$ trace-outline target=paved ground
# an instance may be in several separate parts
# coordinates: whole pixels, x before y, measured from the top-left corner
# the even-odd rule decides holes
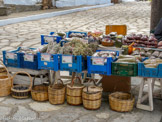
[[[99,30],[105,31],[105,25],[112,24],[126,24],[128,27],[128,34],[133,32],[138,33],[149,34],[150,22],[150,6],[148,2],[134,2],[132,3],[126,3],[108,7],[89,10],[51,18],[38,20],[39,21],[32,21],[15,24],[0,27],[0,50],[13,50],[19,46],[23,46],[36,47],[40,46],[40,34],[47,34],[51,31],[57,31],[61,30],[65,31],[72,30],[82,31]],[[86,110],[81,106],[70,106],[66,104],[57,106],[49,104],[48,102],[42,103],[36,102],[31,99],[21,100],[14,99],[10,97],[6,97],[4,98],[0,98],[0,120],[5,121],[10,121],[12,122],[30,120],[35,122],[39,121],[50,122],[159,122],[161,118],[162,114],[162,101],[155,99],[154,104],[155,109],[153,112],[149,112],[141,110],[134,108],[133,112],[125,113],[120,113],[110,110],[108,102],[108,99],[103,99],[101,108],[96,111],[92,111]],[[138,81],[138,79],[135,80]]]

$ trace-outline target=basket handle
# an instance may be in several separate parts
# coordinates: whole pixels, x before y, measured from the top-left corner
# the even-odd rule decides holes
[[[57,82],[54,82],[52,86],[53,88],[55,84],[58,84],[58,81],[60,81],[60,83],[64,85],[63,81],[60,79],[58,79]]]
[[[32,84],[32,78],[30,74],[26,72],[22,71],[18,71],[20,72],[16,72],[13,76],[12,81],[12,88],[13,86],[13,81],[16,75],[21,73],[25,74],[29,77],[30,81],[29,91],[30,90],[31,90],[33,82]]]
[[[90,79],[88,82],[88,83],[93,82],[94,85],[97,86],[94,79]],[[87,87],[87,93],[88,91],[88,85]]]
[[[11,76],[7,68],[3,63],[2,59],[0,59],[0,64],[4,67],[7,72],[7,74],[10,78]]]
[[[74,83],[75,80],[78,79],[80,84],[82,84],[81,81],[82,80],[78,77],[76,77],[72,80],[71,84],[71,87],[73,87]]]

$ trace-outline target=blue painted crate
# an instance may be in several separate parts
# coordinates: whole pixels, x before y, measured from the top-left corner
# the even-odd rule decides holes
[[[100,57],[87,56],[87,63],[88,67],[87,65],[88,73],[89,74],[93,73],[96,74],[111,75],[111,63],[115,61],[117,58],[114,59],[111,57],[106,58],[107,60],[108,61],[104,62],[105,58]],[[101,62],[100,66],[99,64],[97,65],[93,64],[93,61],[91,60],[95,58],[96,60],[100,60],[98,61]],[[119,51],[113,51],[116,52],[117,54],[118,57],[119,55]],[[104,51],[104,50],[103,50],[98,50],[95,52]],[[111,51],[113,50],[105,50],[106,51]],[[103,61],[104,63],[102,63]]]
[[[149,68],[145,67],[144,63],[143,62],[139,62],[138,65],[138,76],[143,77],[149,77],[158,78],[162,78],[162,64],[160,64],[155,68]],[[146,61],[148,58],[145,58]]]
[[[82,32],[72,31],[68,31],[70,32],[66,32],[66,38],[71,38],[68,36],[72,33],[80,33],[85,35],[86,36],[87,36],[87,32]]]
[[[68,55],[61,55],[60,58],[60,70],[64,71],[68,71],[81,73],[82,71],[87,69],[87,63],[83,56],[79,55],[80,56]]]
[[[22,62],[21,61],[22,55],[19,53],[17,52],[20,50],[20,46],[17,50],[9,51],[3,51],[3,63],[8,67],[12,67],[21,68],[22,66]]]
[[[54,32],[50,32],[50,35],[41,35],[41,45],[48,44],[47,39],[52,41],[56,41],[58,44],[62,39],[62,37],[60,36],[53,36]]]
[[[37,53],[38,57],[38,69],[44,69],[58,71],[60,68],[60,62],[59,64],[60,60],[60,55],[56,54],[41,53]]]

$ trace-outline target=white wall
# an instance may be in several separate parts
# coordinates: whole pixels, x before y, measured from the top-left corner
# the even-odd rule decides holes
[[[34,5],[38,2],[41,2],[43,0],[3,0],[4,2],[4,4],[9,4],[22,5]]]
[[[73,6],[88,5],[93,5],[102,4],[106,4],[111,3],[111,0],[58,0],[60,1],[56,1],[56,7],[62,7]]]

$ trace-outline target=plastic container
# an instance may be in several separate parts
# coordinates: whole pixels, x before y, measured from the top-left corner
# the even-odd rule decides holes
[[[50,35],[41,35],[41,45],[48,44],[48,41],[56,41],[58,44],[62,39],[62,37],[60,36],[53,36],[54,32],[50,32]]]
[[[18,53],[19,49],[20,51],[20,46],[17,50],[9,51],[3,51],[3,62],[5,65],[5,66],[9,67],[13,67],[20,68],[22,66],[21,57],[22,59],[22,54]]]
[[[22,64],[21,68],[25,68],[30,69],[38,70],[38,63],[37,54],[27,54],[21,53],[22,57],[21,55],[21,60]]]
[[[83,56],[79,55],[81,56],[67,55],[61,55],[60,58],[60,70],[65,71],[78,72],[78,73],[82,72],[82,71],[87,69],[87,63]]]
[[[85,35],[86,37],[87,35],[87,33],[86,32],[82,32],[72,31],[68,31],[70,32],[66,32],[66,38],[71,38],[69,37],[71,33],[80,33]]]
[[[143,62],[139,62],[138,65],[138,76],[143,77],[149,77],[158,78],[162,78],[162,64],[160,64],[155,68],[149,68],[145,67],[144,63]],[[149,58],[145,58],[143,61],[147,59]]]
[[[60,62],[59,64],[60,60],[59,62],[60,58],[60,55],[56,54],[41,53],[37,53],[38,59],[38,69],[44,69],[58,71],[60,66]]]
[[[111,75],[111,63],[117,59],[118,58],[113,59],[112,57],[108,57],[106,62],[104,62],[105,58],[99,57],[87,56],[87,64],[88,74],[89,74],[93,73],[96,74]],[[119,51],[113,51],[117,53],[117,56],[119,56]],[[98,63],[99,64],[95,64],[96,60]],[[97,50],[97,52],[101,51],[102,50]],[[104,50],[107,51],[112,51],[110,50]],[[95,60],[94,62],[92,61]]]
[[[136,63],[120,63],[112,62],[112,75],[125,76],[137,76],[138,74],[138,64]]]

